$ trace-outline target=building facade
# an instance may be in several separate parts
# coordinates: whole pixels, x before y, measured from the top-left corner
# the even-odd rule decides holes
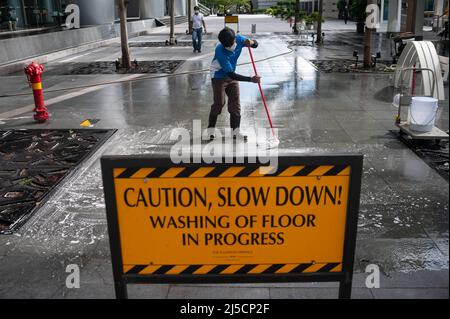
[[[323,16],[327,18],[332,17],[338,18],[338,12],[336,4],[338,0],[323,0]],[[300,7],[300,11],[304,11],[310,13],[315,12],[313,11],[318,11],[319,1],[317,0],[300,0],[299,3]],[[260,10],[269,8],[276,5],[278,1],[268,0],[252,0],[254,8]]]
[[[252,0],[253,5],[254,9],[260,10],[269,8],[276,5],[277,3],[277,1],[269,0]]]
[[[442,28],[444,21],[448,21],[448,10],[446,16],[445,13],[448,7],[449,0],[378,0],[377,3],[380,9],[379,22],[380,26],[379,30],[383,32],[412,32],[416,34],[421,34],[424,27]],[[327,19],[339,17],[339,11],[337,7],[338,0],[323,0],[323,17]],[[304,11],[310,14],[311,12],[318,11],[319,0],[299,0],[300,11]],[[278,1],[262,0],[252,0],[254,8],[259,10],[269,8],[276,5]],[[346,0],[349,8],[354,0]]]
[[[0,19],[4,29],[6,20],[14,19],[17,29],[23,29],[61,26],[65,21],[66,16],[65,9],[69,4],[77,4],[80,9],[80,18],[82,26],[100,25],[113,23],[118,20],[119,11],[118,6],[118,0],[0,0]],[[128,9],[128,18],[145,19],[168,16],[171,0],[131,0]],[[187,15],[187,6],[188,0],[175,0],[175,16],[182,16]],[[197,0],[191,0],[192,7],[196,4]]]

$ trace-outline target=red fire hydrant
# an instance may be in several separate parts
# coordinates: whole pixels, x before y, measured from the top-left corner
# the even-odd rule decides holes
[[[25,68],[24,71],[33,90],[34,99],[35,103],[35,107],[34,111],[35,111],[34,119],[39,122],[45,122],[49,117],[47,110],[44,103],[44,99],[42,90],[41,75],[43,72],[43,65],[33,62]]]

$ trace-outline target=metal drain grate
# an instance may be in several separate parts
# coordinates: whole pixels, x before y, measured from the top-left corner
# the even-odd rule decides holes
[[[149,73],[153,74],[164,73],[172,73],[185,61],[181,60],[157,60],[153,61],[139,61],[136,67],[132,62],[132,68],[128,70],[122,69],[116,70],[115,62],[111,61],[85,62],[69,63],[48,64],[46,72],[47,75],[79,75],[102,74],[145,74]]]
[[[62,179],[69,175],[80,163],[90,155],[113,134],[116,130],[16,130],[0,131],[0,234],[8,234],[18,229],[44,202]]]
[[[129,45],[131,47],[166,47],[169,45],[165,43],[167,42],[148,42],[141,41],[137,42],[130,42]],[[183,47],[188,47],[193,45],[192,42],[193,41],[177,41],[176,45],[174,46]]]
[[[378,60],[376,66],[366,70],[363,66],[363,61],[359,61],[356,69],[355,66],[355,61],[342,59],[335,59],[333,60],[310,60],[318,69],[319,71],[327,73],[389,73],[393,73],[394,69],[391,68],[392,62]]]

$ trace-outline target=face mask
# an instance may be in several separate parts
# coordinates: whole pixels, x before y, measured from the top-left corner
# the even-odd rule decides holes
[[[226,49],[232,52],[234,52],[237,46],[237,45],[236,41],[231,47],[226,47]]]
[[[194,12],[197,16],[199,13],[199,11],[194,11]]]

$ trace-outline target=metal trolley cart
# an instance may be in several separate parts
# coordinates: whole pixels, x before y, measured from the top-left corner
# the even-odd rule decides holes
[[[395,124],[400,130],[400,135],[407,135],[410,139],[417,140],[435,140],[436,143],[439,144],[441,140],[449,140],[449,134],[434,126],[431,131],[427,132],[420,132],[412,130],[409,126],[408,121],[401,121],[401,115],[402,107],[409,106],[414,93],[411,93],[411,95],[406,95],[406,86],[404,86],[404,74],[409,71],[412,72],[420,71],[422,72],[426,71],[431,73],[433,82],[432,80],[431,96],[427,95],[431,97],[433,96],[436,80],[435,74],[433,70],[428,68],[418,68],[413,67],[409,68],[404,68],[400,70],[399,100],[398,101],[398,111]],[[414,79],[413,81],[413,87],[414,85]],[[414,72],[412,76],[414,77]]]

